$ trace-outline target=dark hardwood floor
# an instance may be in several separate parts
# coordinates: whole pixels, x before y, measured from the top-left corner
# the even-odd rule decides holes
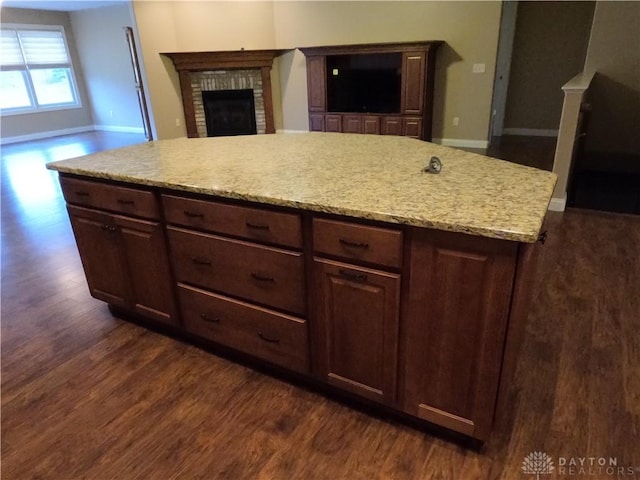
[[[548,214],[549,239],[542,249],[532,308],[506,421],[481,450],[469,449],[429,431],[419,431],[391,419],[369,415],[300,386],[296,386],[112,316],[105,305],[89,296],[55,174],[44,169],[44,162],[117,143],[116,138],[97,140],[91,135],[3,147],[2,154],[2,309],[1,335],[2,479],[255,479],[464,479],[534,479],[521,471],[523,458],[534,450],[548,453],[558,469],[558,457],[614,457],[620,466],[640,466],[640,217],[575,210]],[[575,475],[570,478],[640,478],[640,469],[633,476]],[[565,478],[557,472],[539,478]]]

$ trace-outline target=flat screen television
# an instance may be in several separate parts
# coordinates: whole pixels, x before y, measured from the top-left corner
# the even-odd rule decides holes
[[[327,94],[327,111],[332,112],[377,113],[400,113],[402,61],[402,53],[395,53],[338,55],[330,55],[326,56]]]

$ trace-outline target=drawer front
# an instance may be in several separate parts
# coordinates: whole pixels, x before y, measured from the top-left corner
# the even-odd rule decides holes
[[[189,231],[174,227],[168,227],[168,231],[175,273],[178,281],[202,287],[238,297],[296,314],[304,314],[305,307],[303,259],[301,252],[293,252],[231,239]]]
[[[402,232],[394,230],[323,219],[314,218],[313,223],[313,239],[315,252],[352,260],[356,260],[396,268],[402,267]]]
[[[196,228],[207,231],[232,235],[252,240],[296,248],[301,248],[302,243],[301,234],[301,223],[299,215],[254,208],[230,205],[218,202],[191,199],[167,195],[162,195],[162,201],[166,219],[168,223]]]
[[[200,336],[296,371],[306,373],[309,369],[307,326],[304,320],[185,285],[179,285],[178,289],[183,322],[187,330]]]
[[[152,192],[90,181],[81,180],[72,178],[60,177],[60,182],[66,203],[100,209],[107,210],[133,216],[151,219],[159,219],[159,210],[156,198]]]

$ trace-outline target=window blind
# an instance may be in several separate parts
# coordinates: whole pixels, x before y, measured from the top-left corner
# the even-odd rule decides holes
[[[22,54],[16,31],[12,30],[1,30],[0,53],[1,51],[0,60],[0,65],[3,67],[18,66],[23,66],[24,63]]]
[[[2,66],[21,66],[66,65],[70,63],[62,31],[35,30],[2,30]]]

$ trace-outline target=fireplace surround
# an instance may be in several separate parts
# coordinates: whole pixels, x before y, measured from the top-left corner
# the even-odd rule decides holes
[[[187,137],[194,138],[208,136],[205,111],[201,92],[223,90],[240,90],[249,89],[253,90],[256,115],[256,133],[275,133],[270,72],[272,68],[274,58],[289,50],[241,50],[237,51],[161,53],[171,59],[179,76]]]

